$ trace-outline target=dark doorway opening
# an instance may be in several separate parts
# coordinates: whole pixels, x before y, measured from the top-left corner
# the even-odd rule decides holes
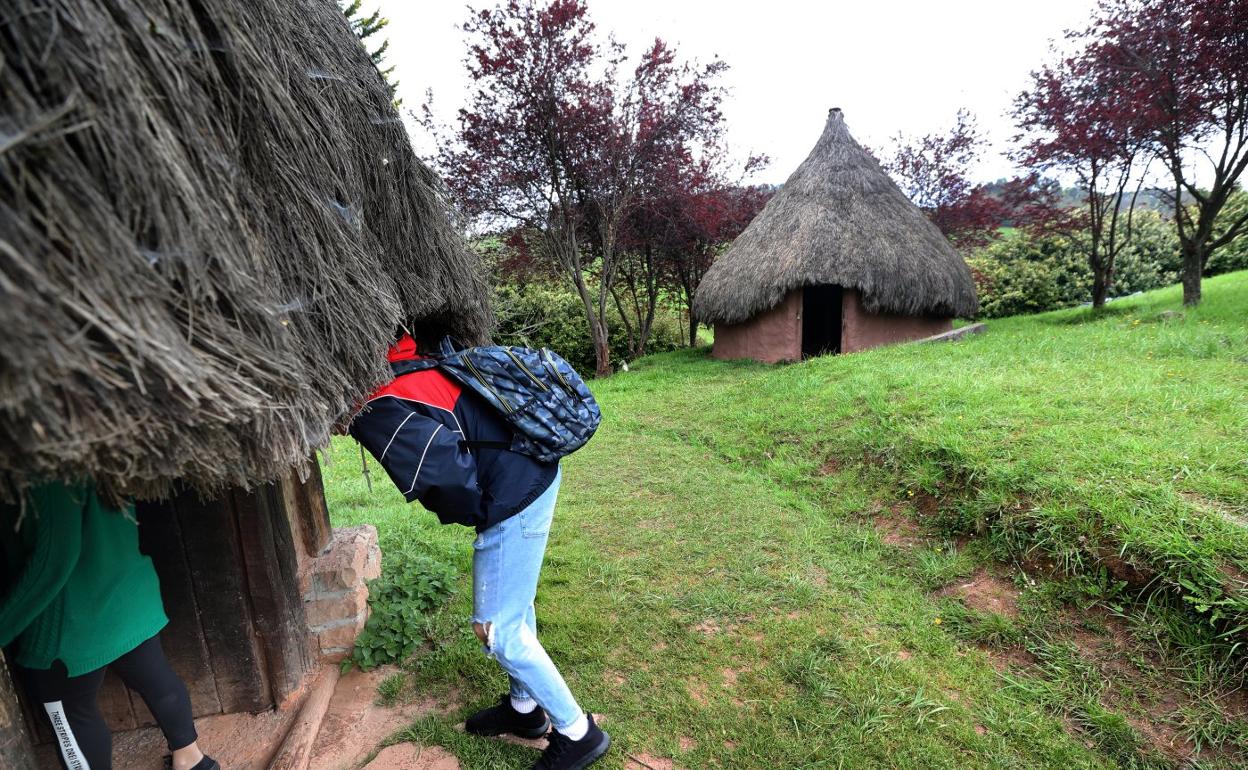
[[[802,318],[802,354],[803,358],[841,352],[842,319],[842,287],[835,285],[806,286],[803,291]]]

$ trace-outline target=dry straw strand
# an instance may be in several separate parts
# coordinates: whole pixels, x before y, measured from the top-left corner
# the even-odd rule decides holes
[[[0,12],[0,439],[0,497],[46,478],[87,478],[131,494],[160,494],[177,479],[206,491],[264,482],[305,461],[385,375],[384,350],[399,326],[474,342],[488,339],[492,323],[483,272],[451,219],[439,180],[414,154],[384,82],[332,0],[10,0]]]

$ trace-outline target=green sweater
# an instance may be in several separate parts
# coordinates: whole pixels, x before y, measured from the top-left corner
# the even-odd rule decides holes
[[[16,641],[12,660],[29,669],[49,669],[58,658],[65,664],[69,676],[78,676],[107,665],[156,634],[167,624],[158,581],[151,559],[138,551],[138,528],[132,506],[122,511],[104,506],[91,486],[48,484],[29,491],[24,506],[0,505],[0,624],[0,646],[6,647]]]

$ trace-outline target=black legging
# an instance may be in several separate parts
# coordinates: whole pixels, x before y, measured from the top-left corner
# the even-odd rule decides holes
[[[63,663],[57,660],[51,669],[41,670],[19,668],[19,674],[32,698],[44,707],[60,751],[61,766],[67,770],[111,770],[111,733],[98,707],[97,695],[107,668],[116,672],[128,687],[138,693],[154,716],[172,751],[189,745],[197,740],[188,693],[182,681],[171,669],[163,653],[158,636],[154,636],[107,666],[80,676],[69,677]]]

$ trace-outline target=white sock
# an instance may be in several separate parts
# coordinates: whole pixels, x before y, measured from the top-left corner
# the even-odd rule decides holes
[[[532,713],[537,707],[537,702],[532,698],[518,699],[512,695],[510,702],[512,708],[519,713],[524,714]]]
[[[588,732],[589,724],[586,716],[583,712],[572,724],[565,728],[560,728],[559,732],[574,741],[578,741],[584,738]]]

